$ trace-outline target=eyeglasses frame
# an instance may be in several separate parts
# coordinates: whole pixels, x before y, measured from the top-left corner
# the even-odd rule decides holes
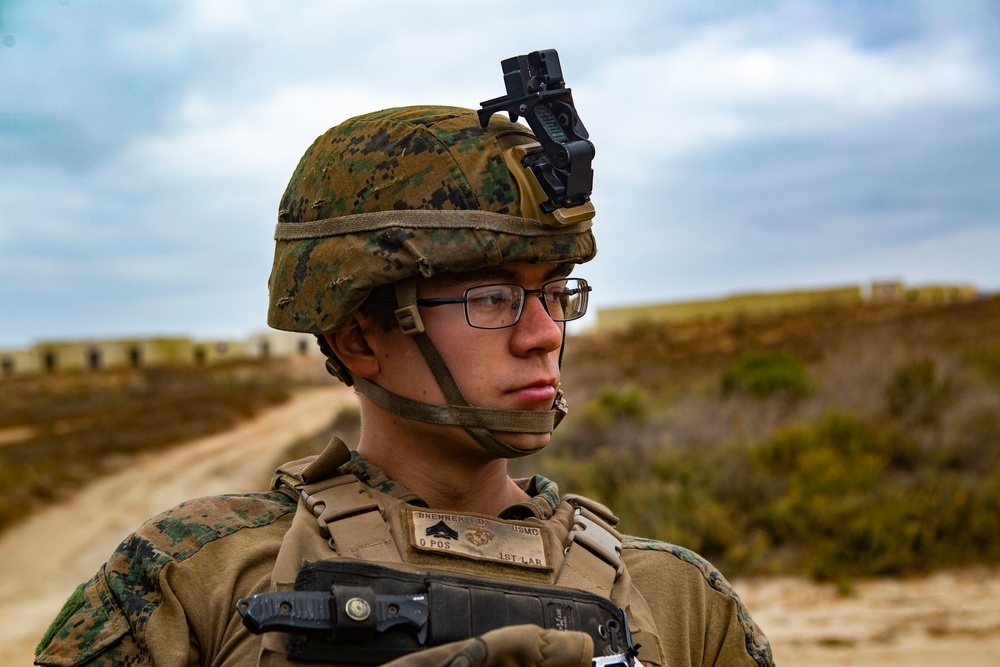
[[[554,322],[564,322],[573,321],[582,317],[588,311],[586,306],[580,315],[566,319],[558,319],[552,316],[546,303],[542,296],[548,286],[565,281],[574,280],[580,284],[579,291],[585,294],[591,292],[592,288],[584,278],[563,278],[547,282],[537,289],[528,289],[515,283],[500,283],[474,286],[467,289],[462,297],[450,297],[420,298],[416,299],[416,304],[425,307],[436,307],[451,304],[463,303],[467,323],[473,328],[487,330],[497,330],[512,327],[520,321],[528,295],[533,294],[539,294],[542,305],[545,311]],[[511,323],[496,327],[489,327],[477,326],[471,322],[468,306],[468,295],[470,291],[489,287],[514,287],[523,291],[523,296],[520,301],[518,311]]]

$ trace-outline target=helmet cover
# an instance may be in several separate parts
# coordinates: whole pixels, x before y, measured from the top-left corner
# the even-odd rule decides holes
[[[274,261],[270,281],[268,324],[274,328],[318,334],[334,332],[346,326],[373,289],[405,279],[445,272],[465,272],[513,262],[588,262],[597,253],[590,220],[560,227],[546,225],[539,210],[521,210],[518,185],[502,155],[514,146],[535,142],[530,130],[495,114],[483,129],[474,110],[436,106],[417,106],[388,109],[352,118],[326,132],[310,146],[295,169],[280,204]]]

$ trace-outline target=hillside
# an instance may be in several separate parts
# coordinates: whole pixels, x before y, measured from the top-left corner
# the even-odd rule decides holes
[[[541,459],[542,470],[560,481],[562,489],[596,496],[622,512],[625,529],[693,547],[733,573],[802,572],[848,584],[852,576],[917,573],[960,564],[1000,562],[1000,307],[1000,296],[972,302],[940,306],[898,304],[814,311],[755,319],[720,320],[672,326],[645,324],[617,333],[584,335],[571,339],[564,363],[564,383],[571,406],[571,415]]]
[[[997,606],[1000,521],[1000,298],[939,308],[892,307],[807,313],[774,318],[665,327],[642,326],[614,335],[571,338],[564,366],[572,413],[549,449],[517,468],[546,473],[563,489],[603,498],[624,516],[622,531],[659,537],[698,550],[724,569],[768,635],[781,665],[992,665],[1000,645],[1000,610]],[[89,575],[124,533],[155,510],[199,494],[260,487],[275,462],[288,459],[288,442],[308,452],[317,450],[335,409],[347,404],[335,421],[337,433],[348,438],[358,415],[349,391],[319,388],[304,396],[281,367],[250,365],[215,369],[211,373],[173,372],[52,376],[0,384],[0,451],[6,488],[31,501],[0,539],[0,559],[20,573],[3,580],[0,664],[28,664],[31,648],[74,584]],[[184,444],[181,440],[220,431],[235,423],[236,429]],[[109,475],[80,489],[85,473]],[[300,398],[274,409],[291,394]]]
[[[190,439],[224,431],[256,415],[259,411],[287,400],[294,383],[285,368],[274,364],[257,362],[221,365],[208,368],[187,367],[136,369],[108,372],[68,372],[0,379],[0,532],[51,502],[63,498],[93,479],[113,472],[132,462],[137,455],[154,453]]]
[[[542,455],[515,464],[515,474],[539,471],[557,480],[562,489],[602,499],[622,514],[624,531],[655,537],[696,549],[732,575],[799,573],[848,586],[857,576],[926,573],[952,566],[1000,563],[1000,296],[942,307],[900,304],[820,310],[765,318],[720,319],[681,325],[639,325],[625,331],[571,337],[563,366],[571,414]],[[278,364],[256,363],[213,368],[49,375],[0,381],[0,529],[26,517],[38,507],[67,495],[92,477],[119,469],[136,456],[225,429],[286,398],[295,384],[331,381],[317,364],[308,378]],[[348,428],[357,411],[338,420],[339,428]],[[305,447],[321,447],[323,435]]]

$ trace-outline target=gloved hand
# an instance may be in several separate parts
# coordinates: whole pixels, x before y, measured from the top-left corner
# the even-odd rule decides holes
[[[590,667],[593,655],[593,641],[587,633],[544,629],[535,625],[515,625],[493,630],[480,636],[435,647],[412,653],[387,663],[382,667]]]

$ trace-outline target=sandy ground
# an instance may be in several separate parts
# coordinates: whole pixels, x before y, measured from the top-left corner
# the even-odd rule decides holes
[[[191,497],[259,489],[273,471],[274,459],[284,447],[327,426],[341,407],[356,400],[350,390],[339,386],[302,390],[287,403],[264,412],[234,430],[181,445],[159,455],[146,457],[112,476],[98,480],[81,491],[68,503],[51,507],[5,533],[0,541],[0,667],[31,665],[35,645],[77,584],[91,577],[112,552],[122,538],[149,517]]]
[[[879,666],[904,667],[995,667],[1000,665],[1000,571],[983,569],[939,573],[926,578],[900,581],[885,579],[856,582],[850,595],[841,597],[832,585],[821,585],[795,578],[735,581],[734,585],[771,642],[776,664],[785,667]]]
[[[125,535],[149,516],[194,496],[254,489],[268,476],[273,460],[283,447],[326,426],[340,407],[354,400],[350,391],[337,387],[303,390],[288,403],[264,413],[232,431],[185,444],[157,456],[139,460],[133,466],[85,488],[68,503],[50,508],[7,532],[0,541],[0,667],[31,665],[34,645],[75,585],[91,576]],[[860,666],[939,666],[972,667],[1000,665],[1000,571],[975,570],[941,574],[912,581],[881,580],[858,582],[851,596],[839,597],[834,588],[794,578],[742,580],[733,583],[771,641],[777,663],[784,667]]]

